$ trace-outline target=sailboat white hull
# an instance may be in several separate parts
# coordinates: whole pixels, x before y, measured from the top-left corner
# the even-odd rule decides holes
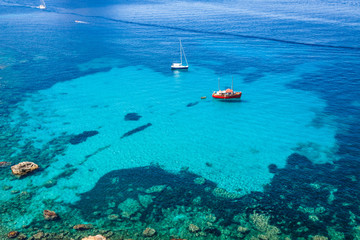
[[[171,65],[171,69],[188,69],[188,65],[185,65],[185,66],[180,63],[174,63]]]

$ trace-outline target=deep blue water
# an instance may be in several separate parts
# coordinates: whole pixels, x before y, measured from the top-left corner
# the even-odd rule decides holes
[[[1,224],[6,227],[31,223],[42,229],[42,223],[36,221],[36,209],[52,207],[65,216],[76,209],[85,221],[112,229],[122,228],[116,224],[100,223],[98,218],[114,213],[126,219],[115,205],[142,194],[153,185],[167,185],[162,194],[152,193],[155,203],[134,217],[137,222],[160,222],[169,216],[162,209],[176,212],[178,206],[192,206],[197,196],[206,199],[201,207],[213,210],[219,226],[233,226],[236,214],[252,215],[255,211],[271,216],[270,223],[280,228],[282,233],[296,238],[320,235],[334,238],[334,230],[348,239],[356,238],[360,220],[359,199],[360,163],[360,5],[358,1],[338,1],[324,0],[302,1],[293,0],[249,1],[115,1],[54,1],[47,3],[47,10],[39,10],[37,1],[0,1],[0,160],[15,164],[24,160],[39,162],[41,170],[25,178],[13,179],[8,169],[1,168],[2,202],[20,201],[3,186],[11,186],[13,190],[30,191],[33,195],[29,209],[21,216],[3,216]],[[243,91],[242,102],[225,103],[211,100],[210,93],[217,88],[217,79],[221,78],[221,88],[230,87],[232,75],[237,89]],[[180,37],[183,43],[190,67],[188,72],[171,72],[168,66],[178,58],[178,41]],[[210,192],[217,186],[237,195],[229,200]],[[206,185],[193,184],[194,179],[201,176],[207,179]],[[216,238],[225,235],[209,229],[208,234]],[[91,216],[96,210],[106,214]],[[126,121],[128,116],[137,116],[131,121]],[[207,94],[207,100],[199,100]],[[113,183],[120,180],[122,186]]]

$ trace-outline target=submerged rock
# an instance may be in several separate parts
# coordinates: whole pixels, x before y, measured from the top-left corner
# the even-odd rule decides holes
[[[2,161],[0,163],[0,168],[9,166],[12,164],[10,162]]]
[[[273,164],[270,164],[268,167],[270,173],[277,173],[278,172],[278,168],[277,165]]]
[[[152,228],[146,228],[143,232],[143,236],[146,237],[151,237],[155,235],[156,234],[156,230]]]
[[[55,179],[52,179],[48,180],[48,181],[44,183],[44,187],[49,188],[55,186],[57,184],[57,180]]]
[[[199,178],[195,178],[194,181],[195,184],[202,185],[206,182],[206,179],[202,177],[197,177]]]
[[[17,236],[17,239],[19,240],[23,240],[27,239],[26,235],[21,233]]]
[[[134,134],[135,133],[142,131],[151,126],[153,125],[150,123],[147,124],[142,126],[141,126],[125,133],[123,135],[121,138],[121,139],[125,137],[127,137]]]
[[[240,194],[229,192],[226,190],[225,189],[216,187],[213,191],[214,192],[212,192],[214,196],[223,198],[232,199],[239,198],[243,195]]]
[[[123,202],[118,205],[118,208],[123,211],[122,212],[121,215],[124,217],[129,217],[133,214],[140,210],[141,208],[141,204],[140,206],[139,202],[134,199],[130,198],[128,198]]]
[[[137,121],[142,117],[136,113],[129,113],[127,114],[126,114],[124,118],[126,122],[127,121]]]
[[[16,238],[19,234],[20,233],[16,231],[12,231],[10,232],[9,232],[7,236],[9,237],[7,238]]]
[[[43,213],[44,218],[49,221],[58,219],[59,217],[54,211],[46,210],[44,210]]]
[[[86,141],[87,139],[88,138],[96,135],[100,133],[99,132],[94,130],[95,131],[84,131],[83,133],[76,135],[73,136],[69,141],[72,145],[76,145]]]
[[[188,229],[191,233],[195,233],[200,231],[200,228],[197,226],[193,224],[190,224],[188,228]]]
[[[6,191],[12,189],[12,186],[9,186],[5,185],[5,187],[4,185],[2,189]]]
[[[38,240],[42,239],[44,236],[44,232],[41,231],[32,236],[34,238],[32,239]]]
[[[316,235],[311,238],[314,240],[328,240],[328,238],[324,236],[318,235]]]
[[[147,208],[151,203],[152,205],[153,201],[152,196],[148,195],[140,195],[138,196],[140,204],[145,208]]]
[[[73,228],[73,229],[78,230],[85,230],[92,229],[93,227],[93,225],[91,224],[77,224],[79,225],[75,225]]]
[[[208,222],[214,223],[217,219],[215,215],[214,214],[210,214],[205,217]]]
[[[146,193],[157,193],[163,191],[166,187],[166,185],[157,185],[153,186],[145,190]]]
[[[14,175],[18,175],[20,176],[25,175],[39,168],[38,165],[32,162],[22,162],[18,164],[11,167],[12,172]]]
[[[268,236],[267,236],[263,234],[260,234],[257,236],[259,240],[268,240],[269,239]]]
[[[211,234],[218,237],[221,236],[221,231],[219,229],[212,227],[210,228],[208,228],[203,231],[206,233]]]
[[[106,237],[105,237],[101,235],[98,235],[94,236],[89,236],[81,239],[84,240],[106,240]]]
[[[241,226],[240,225],[237,229],[238,232],[243,233],[247,233],[249,230],[246,228]]]
[[[200,102],[198,101],[194,102],[192,102],[187,104],[186,107],[191,107],[196,105]]]

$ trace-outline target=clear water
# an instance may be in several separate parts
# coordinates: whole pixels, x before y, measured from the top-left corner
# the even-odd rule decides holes
[[[272,216],[272,223],[291,236],[304,237],[319,234],[331,237],[330,226],[354,238],[360,215],[356,198],[349,196],[358,192],[358,186],[360,76],[360,4],[356,1],[258,1],[199,1],[185,2],[139,1],[131,3],[112,1],[104,3],[85,1],[69,2],[55,1],[48,3],[45,11],[36,9],[38,2],[0,1],[0,51],[1,161],[8,161],[14,164],[24,160],[38,162],[42,171],[17,180],[12,177],[9,169],[2,168],[0,202],[16,201],[11,190],[29,191],[34,195],[27,203],[26,211],[20,216],[3,214],[2,226],[20,228],[25,224],[35,224],[40,209],[52,207],[64,215],[84,201],[91,199],[101,206],[101,200],[96,201],[94,192],[112,199],[116,194],[111,184],[99,191],[97,187],[116,171],[137,169],[141,167],[156,166],[175,176],[186,170],[196,175],[203,177],[216,186],[236,195],[238,199],[256,198],[258,193],[270,198],[287,200],[272,203],[264,201],[245,211],[256,210]],[[309,230],[299,234],[291,222],[281,224],[281,219],[301,218],[304,209],[320,207],[327,208],[326,214],[317,216],[319,220],[302,223]],[[211,99],[211,92],[218,89],[218,78],[222,89],[229,87],[234,78],[234,89],[244,92],[241,101],[225,102]],[[170,71],[170,64],[178,59],[178,41],[181,37],[190,67],[188,71]],[[294,153],[304,156],[312,163],[311,171],[301,172],[300,164],[293,168],[289,156]],[[324,201],[313,198],[315,193],[306,188],[307,184],[324,187]],[[87,131],[96,131],[95,135],[81,139],[79,143],[72,144],[70,139]],[[297,206],[297,211],[281,212],[281,204]],[[136,112],[141,117],[136,121],[126,121],[125,115]],[[294,193],[287,189],[287,185],[301,187]],[[140,185],[152,181],[142,178],[139,169]],[[224,205],[224,212],[239,211]],[[90,207],[81,210],[84,215],[93,211]],[[171,185],[170,177],[164,177],[164,183]],[[268,171],[275,164],[280,171]],[[293,202],[294,198],[303,199],[301,204]],[[314,230],[321,223],[325,230]],[[182,193],[177,191],[176,196],[181,199]],[[333,217],[339,222],[333,227]],[[56,178],[55,184],[45,186]],[[85,220],[94,224],[94,218]],[[281,192],[283,187],[290,196]],[[333,213],[343,211],[344,215]]]

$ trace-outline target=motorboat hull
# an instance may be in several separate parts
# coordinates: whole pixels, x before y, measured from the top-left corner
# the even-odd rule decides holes
[[[230,95],[224,94],[220,95],[222,94],[212,94],[212,97],[218,99],[240,99],[242,94],[241,92],[238,92]]]

